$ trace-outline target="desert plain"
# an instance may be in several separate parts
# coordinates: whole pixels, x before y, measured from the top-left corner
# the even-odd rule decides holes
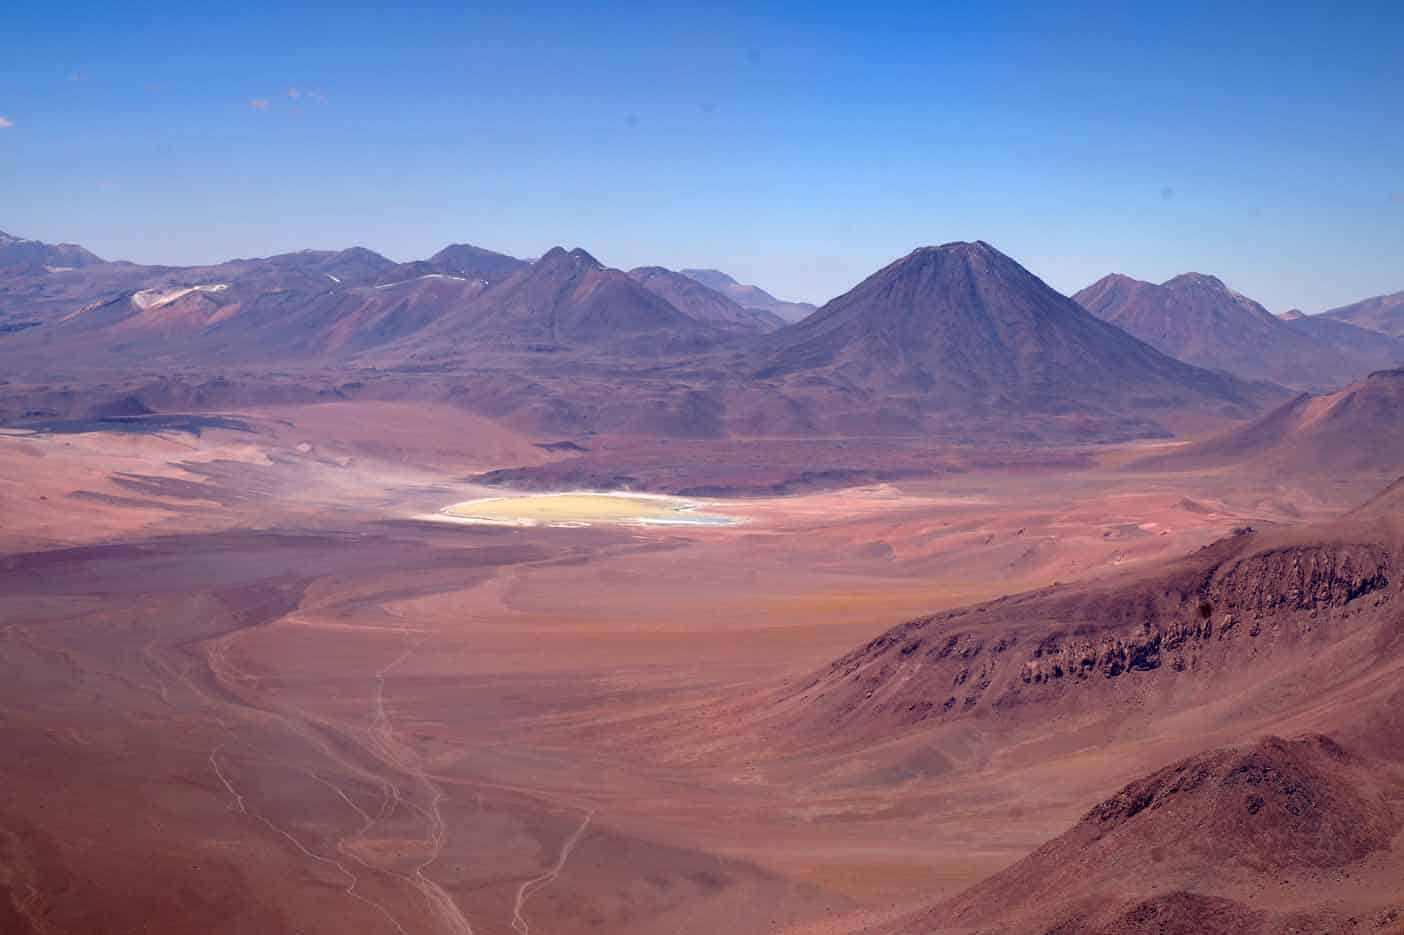
[[[383,403],[332,403],[223,412],[218,426],[109,431],[11,431],[1,436],[0,699],[7,765],[0,805],[0,930],[80,932],[219,932],[550,933],[848,933],[885,931],[1019,861],[1127,783],[1184,756],[1332,720],[1362,683],[1300,685],[1312,654],[1282,647],[1250,678],[1238,670],[1209,693],[1186,681],[1162,697],[1125,685],[1106,707],[1026,704],[927,725],[853,721],[817,705],[797,715],[795,694],[833,661],[906,620],[1019,594],[1123,579],[1248,528],[1293,528],[1341,515],[1369,494],[1253,473],[1223,476],[1126,466],[1181,444],[1145,441],[1080,453],[1069,463],[969,469],[930,477],[765,497],[705,498],[705,509],[742,520],[734,525],[475,525],[434,521],[451,504],[506,494],[464,478],[555,458],[541,441],[456,409]],[[1401,896],[1377,887],[1380,914]]]

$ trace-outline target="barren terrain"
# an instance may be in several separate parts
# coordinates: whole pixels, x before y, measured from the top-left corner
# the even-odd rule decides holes
[[[3,732],[12,757],[0,809],[7,930],[39,932],[220,931],[540,932],[850,932],[897,923],[1023,859],[1124,783],[1182,757],[1295,724],[1296,697],[1226,709],[1210,696],[1181,699],[1174,727],[1140,733],[1032,705],[999,719],[973,717],[929,729],[888,721],[853,730],[812,702],[795,709],[796,693],[832,662],[903,620],[1026,591],[1143,574],[1245,526],[1290,528],[1340,514],[1349,503],[1265,476],[1213,481],[1121,470],[1155,448],[1146,444],[1053,465],[978,470],[779,497],[708,501],[744,524],[731,527],[502,528],[446,525],[415,518],[462,500],[501,494],[464,478],[558,458],[544,443],[455,410],[338,403],[222,413],[235,428],[0,435],[3,488]],[[1290,670],[1292,655],[1243,677],[1245,686]]]

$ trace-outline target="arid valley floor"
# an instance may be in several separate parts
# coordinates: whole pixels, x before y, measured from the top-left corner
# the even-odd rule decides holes
[[[0,795],[0,931],[63,932],[231,932],[536,933],[839,933],[1004,931],[978,887],[966,908],[940,905],[1025,858],[1134,780],[1214,748],[1328,731],[1363,759],[1381,742],[1350,739],[1398,708],[1400,619],[1376,610],[1398,585],[1293,611],[1293,633],[1263,604],[1273,632],[1236,656],[1254,612],[1237,611],[1185,666],[1134,667],[1054,697],[1003,695],[990,644],[1034,649],[996,602],[971,620],[933,621],[925,645],[977,661],[949,692],[995,683],[948,715],[915,717],[891,680],[853,687],[831,665],[903,621],[993,600],[1058,601],[1058,594],[1106,594],[1191,556],[1334,521],[1384,484],[1303,483],[1274,473],[1127,468],[1180,443],[1132,443],[1054,465],[962,470],[931,478],[707,503],[745,522],[723,527],[502,528],[426,520],[444,506],[488,492],[463,477],[555,458],[530,438],[455,409],[380,403],[333,403],[223,412],[224,427],[0,434],[0,660],[6,780]],[[1121,912],[1113,896],[1202,920],[1218,906],[1175,900],[1221,900],[1249,920],[1233,930],[1374,932],[1404,930],[1397,765],[1371,765],[1384,805],[1371,806],[1372,845],[1355,854],[1245,875],[1168,841],[1132,884],[1087,867],[1088,895]],[[1187,931],[1089,916],[1079,931]],[[1000,899],[1013,907],[1047,875],[1035,866]]]
[[[1404,935],[1404,3],[578,3],[6,3],[0,9],[0,935]]]

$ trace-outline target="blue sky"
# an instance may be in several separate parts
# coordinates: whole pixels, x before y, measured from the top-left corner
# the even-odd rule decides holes
[[[585,247],[610,265],[716,266],[787,297],[824,301],[917,245],[972,238],[990,241],[1066,292],[1113,270],[1158,281],[1188,269],[1213,273],[1277,311],[1296,305],[1312,311],[1404,287],[1404,4],[1241,5],[1233,13],[1185,3],[1135,10],[1112,4],[1059,9],[980,3],[558,3],[374,5],[52,4],[10,0],[0,21],[0,229],[23,236],[79,242],[110,258],[183,263],[361,243],[399,260],[422,257],[455,240],[531,257],[556,244]]]

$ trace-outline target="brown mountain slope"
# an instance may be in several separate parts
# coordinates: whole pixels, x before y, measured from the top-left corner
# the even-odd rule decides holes
[[[1309,481],[1319,484],[1363,483],[1373,487],[1397,475],[1404,462],[1404,370],[1379,371],[1336,393],[1316,397],[1303,395],[1250,423],[1174,451],[1138,462],[1132,468],[1147,470],[1267,470],[1280,477]]]
[[[843,764],[843,782],[873,782],[855,768],[896,759],[914,779],[926,774],[938,803],[968,797],[972,808],[1007,809],[1010,821],[1090,787],[1084,819],[1019,863],[975,887],[871,933],[999,933],[1003,935],[1178,933],[1374,932],[1404,920],[1404,852],[1396,846],[1404,826],[1404,685],[1404,521],[1398,485],[1365,507],[1333,522],[1237,534],[1167,565],[1065,587],[1057,586],[921,619],[896,627],[816,674],[757,703],[751,724],[784,756],[823,753]],[[1124,776],[1130,764],[1145,778],[1098,789],[1096,777]],[[1302,740],[1257,740],[1265,733],[1296,737]]]
[[[100,305],[141,289],[160,277],[165,270],[126,263],[106,263],[74,269],[31,267],[0,270],[0,342],[8,336],[44,327],[84,307]],[[1,351],[7,343],[0,343]]]
[[[787,323],[774,313],[756,308],[744,308],[726,296],[685,275],[660,267],[639,267],[628,272],[631,277],[693,319],[731,331],[746,334],[761,334],[773,332]]]
[[[1346,322],[1369,330],[1383,333],[1396,337],[1404,337],[1404,291],[1392,294],[1379,296],[1324,312],[1322,316],[1329,319]]]
[[[1392,600],[1399,587],[1401,516],[1377,511],[1329,526],[1271,530],[1232,537],[1167,566],[1070,587],[1057,586],[901,624],[795,687],[776,710],[823,735],[871,738],[967,718],[1016,721],[1026,715],[1107,717],[1106,705],[1133,692],[1139,707],[1158,697],[1174,697],[1176,706],[1212,700],[1218,688],[1243,676],[1253,691],[1260,691],[1252,671],[1269,651],[1281,662],[1320,640],[1350,638],[1355,614]]]
[[[1398,764],[1358,754],[1319,734],[1288,741],[1272,736],[1250,745],[1217,750],[1189,758],[1132,783],[1088,812],[1074,827],[1012,867],[947,902],[901,923],[893,932],[951,931],[977,925],[986,932],[1224,935],[1294,931],[1378,932],[1404,899],[1404,891],[1371,890],[1375,881],[1359,878],[1388,853],[1404,821],[1404,779]]]
[[[174,268],[135,268],[121,283],[130,287],[109,295],[100,278],[89,284],[101,296],[17,337],[12,349],[32,352],[40,361],[54,354],[63,363],[81,361],[93,365],[128,365],[136,362],[177,361],[198,366],[251,360],[282,361],[334,349],[351,340],[346,333],[360,321],[356,315],[341,316],[342,306],[365,304],[345,300],[396,267],[394,263],[369,250],[354,248],[341,251],[306,251],[261,259],[231,261],[208,267]]]
[[[1250,385],[1176,361],[1093,316],[988,244],[977,242],[921,248],[880,271],[801,322],[769,338],[757,367],[762,378],[780,381],[795,394],[828,393],[838,417],[829,420],[880,427],[884,422],[930,424],[933,414],[956,426],[1004,421],[1004,430],[1026,428],[1036,419],[1037,430],[1104,438],[1165,434],[1166,427],[1196,418],[1225,419],[1250,412],[1265,401],[1283,398],[1277,389]]]
[[[1249,380],[1266,380],[1304,390],[1333,389],[1360,377],[1379,365],[1377,356],[1365,361],[1350,353],[1349,349],[1318,343],[1310,335],[1277,318],[1259,304],[1231,290],[1216,277],[1189,272],[1158,285],[1113,273],[1075,294],[1074,299],[1099,318],[1112,323],[1175,358],[1199,366],[1222,370]]]

